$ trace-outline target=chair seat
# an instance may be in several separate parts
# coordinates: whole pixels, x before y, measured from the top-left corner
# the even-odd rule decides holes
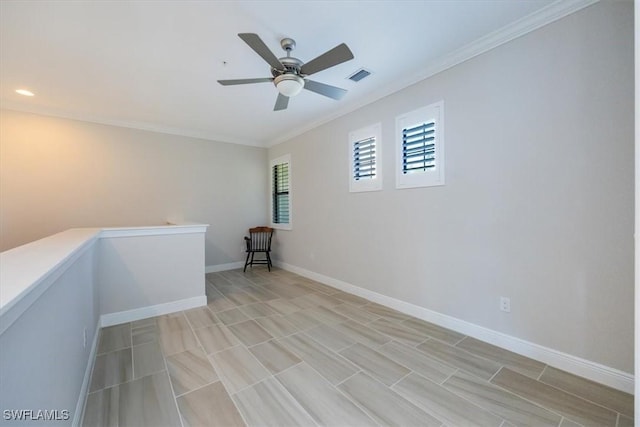
[[[271,271],[272,264],[270,256],[271,244],[274,229],[264,226],[251,228],[249,231],[249,236],[244,237],[246,244],[246,251],[247,255],[243,271],[246,271],[247,266],[256,264],[267,265],[269,271]],[[254,256],[257,253],[264,253],[267,257],[264,259],[255,259]]]

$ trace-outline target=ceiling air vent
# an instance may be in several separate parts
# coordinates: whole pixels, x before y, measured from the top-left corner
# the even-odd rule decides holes
[[[371,72],[363,68],[361,68],[347,78],[355,82],[358,82],[363,79],[367,77],[371,74]]]

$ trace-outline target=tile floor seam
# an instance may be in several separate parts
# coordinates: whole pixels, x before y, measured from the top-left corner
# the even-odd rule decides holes
[[[344,379],[334,385],[335,384],[331,384],[336,388],[338,388],[338,386],[349,380],[351,378],[355,376],[360,373],[366,373],[363,369],[358,366],[359,369],[354,373],[350,375]]]
[[[395,384],[391,389],[403,398],[411,403],[421,409],[428,414],[440,421],[442,426],[447,426],[446,422],[444,421],[441,415],[424,406],[410,396],[406,394],[402,393],[402,391],[397,389]],[[417,375],[421,376],[420,374],[413,372]],[[422,377],[425,378],[427,377]]]
[[[386,386],[390,389],[397,384],[407,377],[413,373],[418,373],[405,366],[405,368],[409,369],[409,372],[404,375],[392,384],[388,386]],[[398,362],[397,362],[395,363],[400,363]],[[403,364],[402,366],[404,366]]]
[[[461,343],[464,339],[468,337],[468,336],[464,335],[466,336],[464,336],[459,340],[452,344],[449,345],[456,346],[457,346],[457,344]],[[453,330],[455,332],[460,333],[460,332]]]
[[[264,332],[271,337],[271,338],[265,341],[260,342],[262,343],[268,341],[274,338],[269,331],[268,331],[258,322],[254,319],[250,319],[253,320],[256,325]],[[269,317],[267,316],[262,316],[265,317]],[[237,336],[235,337],[239,339]],[[233,331],[232,332],[233,334]]]
[[[437,386],[450,393],[455,395],[461,399],[469,403],[477,408],[479,408],[484,411],[494,415],[502,420],[505,420],[502,416],[483,406],[469,399],[468,398],[457,393],[453,390],[450,390],[443,385],[436,382],[416,372],[416,375],[419,375]],[[465,371],[468,374],[483,381],[482,378]],[[444,385],[444,380],[443,383]]]
[[[232,346],[231,346],[224,349],[218,350],[211,353],[207,353],[205,349],[205,354],[207,357],[212,356],[215,354],[217,354],[223,352],[227,350],[234,349],[241,346],[246,348],[246,346],[242,343],[241,342]]]
[[[427,342],[431,339],[431,337],[427,335],[427,338],[420,342],[416,344],[410,345],[412,344],[407,344],[410,346],[417,349],[418,346],[423,344]]]
[[[302,360],[302,362],[305,362],[309,367],[315,371],[328,383],[332,386],[334,386],[333,385],[332,381],[317,369],[312,365],[304,360],[303,358],[298,355],[298,358]],[[351,362],[344,358],[342,359],[344,359],[349,363],[353,365],[357,368],[359,368],[359,367]]]
[[[240,417],[244,423],[245,427],[250,425],[250,423],[249,423],[240,409],[237,403],[234,399],[234,395],[228,393],[228,390],[227,392],[228,396]],[[224,384],[222,382],[223,386],[224,388]]]
[[[334,355],[338,357],[338,358],[359,369],[360,367],[356,364],[352,362],[344,356],[322,344],[306,333],[306,331],[299,332],[302,334],[306,337],[319,345],[329,352],[330,355],[334,356]],[[323,375],[321,374],[325,379],[331,383],[331,381]],[[302,357],[298,356],[299,358],[303,360]],[[354,345],[358,343],[355,343],[351,345]]]
[[[547,364],[545,364],[542,370],[539,375],[535,379],[538,381],[540,381],[540,379],[543,375],[549,365]]]
[[[475,357],[499,366],[499,368],[492,374],[491,379],[504,367],[508,367],[495,360],[490,359],[486,357],[477,355],[466,350],[444,342],[439,340],[436,338],[432,338],[438,342],[443,343],[447,346],[455,349],[473,357]],[[455,368],[459,367],[451,364],[444,359],[433,355],[423,350],[416,347],[416,351],[417,350],[423,353],[428,356],[436,359]],[[463,368],[459,369],[465,370],[464,371],[471,374],[472,373]]]
[[[226,392],[229,396],[232,396],[231,388],[224,376],[223,371],[218,365],[215,361],[210,358],[208,358],[211,364],[213,365],[216,372],[220,372],[219,379],[222,385]]]
[[[438,384],[431,380],[425,377],[423,377],[440,387],[444,390],[451,393],[475,407],[502,420],[504,423],[505,418],[501,415],[488,408],[485,407],[480,404],[473,401],[468,398],[467,397],[455,392],[455,390],[450,390],[445,387],[441,384]],[[470,375],[483,381],[487,381],[481,378],[474,375],[466,371],[463,371]],[[416,374],[419,375],[421,374]]]
[[[351,402],[370,419],[372,420],[375,425],[382,426],[382,425],[375,420],[369,413],[366,409],[344,392],[336,385],[334,387],[338,393],[339,393],[347,399],[347,400]],[[367,374],[362,371],[360,371],[355,374],[350,377],[350,378],[356,375],[361,372],[365,374]],[[383,384],[382,384],[385,388],[387,386]]]
[[[135,380],[133,377],[133,358],[132,361],[132,378],[128,380],[120,382],[94,390],[92,393],[117,386],[121,385],[122,384],[133,382]],[[125,349],[120,349],[122,350],[117,350],[115,351],[120,351]],[[133,357],[133,351],[132,353],[132,359]],[[89,390],[91,385],[91,383],[89,386]]]
[[[557,425],[560,426],[561,426],[563,421],[565,420],[570,423],[574,424],[580,427],[585,427],[584,425],[570,418],[561,415],[561,422]]]
[[[428,339],[424,341],[417,344],[407,343],[404,341],[399,341],[399,339],[379,330],[376,328],[370,327],[370,329],[388,338],[392,341],[397,341],[414,348],[423,343],[427,341]],[[379,347],[385,344],[381,344],[377,346]]]
[[[184,312],[184,316],[189,327],[192,331],[193,333],[195,329],[196,329],[192,323],[191,319],[188,318],[190,317],[186,315],[186,311],[182,311],[183,314]]]
[[[258,362],[266,371],[270,373],[269,376],[262,379],[254,384],[237,391],[230,395],[237,410],[242,416],[242,412],[237,404],[234,399],[235,395],[246,389],[252,388],[261,383],[269,379],[273,379],[275,381],[279,384],[281,384],[276,377],[276,374],[273,374],[267,367],[263,365],[261,361],[254,355],[254,356]],[[283,389],[293,398],[294,402],[298,404],[303,411],[308,414],[299,404],[293,396],[289,394],[287,389],[283,385]],[[278,373],[278,374],[287,370],[297,365],[302,362],[299,362],[291,366]],[[250,425],[245,419],[245,423],[248,427]],[[253,346],[259,345],[264,343],[260,343]],[[250,352],[249,348],[246,349]]]
[[[192,330],[194,333],[195,335],[195,331],[209,327],[215,325],[219,324],[217,323],[212,323],[214,324],[207,325],[196,327],[192,326]],[[222,323],[221,321],[220,323]]]
[[[171,392],[178,416],[182,427],[185,427],[182,414],[180,410],[172,380],[170,376],[167,361],[167,357],[161,349],[161,353],[163,360],[167,377],[171,391]]]
[[[486,381],[490,383],[500,371],[507,366],[501,365],[499,369]]]
[[[281,374],[293,368],[302,363],[306,363],[308,365],[305,361],[299,358],[300,360],[301,361],[297,362],[290,366],[276,373],[275,373],[271,375],[275,378],[276,376]]]
[[[206,385],[209,385],[219,381],[224,385],[222,382],[221,374],[219,374],[214,365],[214,364],[209,357],[210,356],[207,352],[202,343],[199,337],[192,328],[192,332],[195,337],[196,341],[198,344],[198,349],[204,354],[205,358],[211,367],[218,378],[218,379]],[[174,392],[174,396],[177,403],[177,397],[173,388],[173,383],[169,374],[169,379],[172,385],[172,391]],[[165,358],[165,362],[168,375],[169,373],[168,366],[166,359],[171,356],[167,356],[163,355]],[[179,395],[181,396],[190,392],[190,391]],[[184,350],[189,352],[189,349]],[[174,353],[177,354],[179,353]],[[198,387],[201,388],[203,387]],[[190,390],[193,391],[195,390]]]
[[[445,382],[446,382],[450,379],[457,373],[461,371],[460,367],[459,369],[458,367],[454,372],[447,376],[439,385],[443,386]],[[480,377],[476,377],[474,374],[474,377],[478,378]],[[471,374],[467,372],[468,374],[473,375]]]
[[[215,380],[207,383],[203,385],[198,386],[195,388],[176,395],[174,393],[174,397],[177,399],[184,396],[188,394],[199,390],[205,387],[209,386],[218,382],[222,382],[220,378],[219,378]]]
[[[114,384],[98,389],[95,390],[89,393],[90,394],[91,394],[108,389],[135,381],[133,378],[132,379],[122,382]]]
[[[572,418],[566,416],[554,409],[546,406],[539,402],[534,401],[526,397],[512,391],[492,382],[488,382],[492,385],[507,393],[515,396],[535,406],[542,408],[551,413],[566,419],[574,423],[581,425],[583,425],[576,421]],[[498,372],[504,368],[503,366]],[[532,379],[534,381],[538,380]]]
[[[265,341],[260,343],[258,343],[250,347],[245,346],[246,350],[255,358],[260,365],[261,366],[269,373],[271,377],[275,379],[275,374],[257,357],[255,355],[251,350],[251,347],[255,347],[266,343],[270,341],[275,340],[275,338],[272,338],[272,340]],[[297,365],[303,361],[300,357],[297,358],[301,360],[291,366],[290,366],[279,372],[277,373],[279,374]],[[261,382],[265,379],[263,379],[259,382]]]
[[[570,391],[564,389],[555,385],[550,384],[544,381],[538,379],[537,381],[540,383],[570,395],[574,397],[599,407],[607,410],[616,414],[621,414],[616,410],[605,406],[601,403],[595,402],[584,397],[576,394]],[[543,377],[541,373],[540,378]]]
[[[233,392],[228,392],[229,396],[231,397],[241,392],[251,388],[263,382],[268,379],[273,378],[274,378],[274,375],[270,373],[270,375],[266,377],[262,378],[254,383],[246,385]],[[268,369],[267,372],[269,372]]]
[[[583,396],[578,395],[572,392],[560,387],[546,382],[542,380],[536,380],[540,383],[554,388],[570,395],[574,397],[578,398],[601,408],[605,409],[609,411],[618,414],[622,414],[617,410],[606,406],[602,403],[596,402],[587,398]]]
[[[207,356],[207,359],[209,355],[206,350],[202,344],[199,337],[195,332],[195,330],[192,330],[193,335],[194,334],[196,341],[198,344],[198,349],[202,351],[206,358]],[[166,355],[167,358],[174,355]],[[190,349],[187,349],[183,351],[187,351]],[[164,357],[164,353],[163,351],[163,355]],[[182,352],[178,352],[181,353],[183,353]],[[179,353],[174,353],[177,354]]]
[[[578,423],[572,419],[568,418],[554,410],[546,407],[539,403],[528,399],[510,390],[508,390],[498,385],[483,379],[463,370],[459,369],[455,372],[462,371],[465,373],[491,385],[506,393],[515,397],[521,399],[529,404],[542,409],[556,416],[560,417],[560,422],[558,423],[558,427],[561,423],[563,418],[566,418],[572,422]],[[478,403],[471,402],[489,412],[501,418],[510,425],[509,421],[505,419],[502,415],[482,406]],[[458,396],[468,401],[471,401],[452,390],[449,391]],[[443,385],[444,381],[442,385],[445,389],[449,390]],[[455,373],[448,377],[451,378]]]
[[[133,347],[126,346],[125,347],[121,347],[117,348],[104,352],[100,353],[96,353],[96,356],[100,356],[123,350],[128,348],[132,348]]]

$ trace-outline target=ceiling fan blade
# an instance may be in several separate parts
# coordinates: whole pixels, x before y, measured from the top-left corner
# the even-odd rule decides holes
[[[277,111],[284,110],[288,107],[289,97],[283,95],[279,93],[274,107],[274,111]]]
[[[323,95],[336,100],[340,100],[347,92],[347,90],[310,80],[305,80],[305,84],[304,89]]]
[[[232,85],[237,85],[248,84],[268,82],[272,82],[274,78],[255,78],[251,79],[242,79],[222,80],[218,80],[218,83],[225,86]]]
[[[257,34],[251,33],[239,33],[238,36],[246,43],[272,67],[279,70],[284,71],[284,67],[278,59],[260,38]]]
[[[306,75],[310,75],[339,64],[345,62],[354,58],[354,56],[346,44],[343,43],[328,51],[303,65],[301,68],[300,73]]]

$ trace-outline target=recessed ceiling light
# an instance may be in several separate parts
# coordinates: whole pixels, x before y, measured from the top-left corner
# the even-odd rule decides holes
[[[34,96],[34,93],[28,90],[24,89],[18,89],[15,91],[19,94],[26,96]]]

